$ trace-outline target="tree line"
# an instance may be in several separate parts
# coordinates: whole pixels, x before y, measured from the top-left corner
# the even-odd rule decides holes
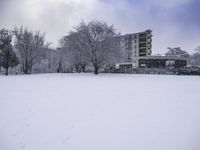
[[[64,72],[63,65],[69,64],[71,68],[76,70],[78,72],[86,72],[86,68],[88,65],[93,66],[93,70],[95,74],[99,74],[99,69],[106,64],[115,62],[117,58],[119,47],[119,34],[112,24],[111,27],[104,22],[93,20],[87,24],[83,21],[76,27],[68,35],[61,38],[59,42],[60,46],[55,51],[49,48],[50,44],[45,41],[45,34],[38,31],[33,32],[27,28],[22,27],[16,28],[12,31],[6,29],[2,29],[0,33],[0,53],[1,59],[0,66],[6,69],[6,76],[8,73],[8,69],[18,65],[20,65],[20,70],[25,74],[31,74],[32,72],[33,66],[44,59],[48,61],[48,68],[50,69],[53,65],[57,64],[56,72]],[[3,53],[9,51],[10,56],[8,57]]]
[[[106,65],[108,66],[112,66],[120,60],[120,34],[117,29],[113,26],[101,21],[93,20],[88,23],[86,23],[83,21],[65,36],[59,40],[59,47],[55,50],[51,49],[50,46],[51,44],[47,42],[45,38],[45,34],[38,31],[32,31],[29,29],[22,26],[11,31],[6,29],[0,29],[0,72],[2,67],[5,69],[6,75],[8,75],[9,68],[17,67],[16,73],[21,72],[25,74],[30,74],[34,71],[35,72],[70,72],[74,71],[79,72],[93,71],[97,75],[102,67],[103,69]],[[186,51],[181,50],[178,46],[177,48],[168,48],[168,52],[164,55],[169,56],[178,56],[182,57],[189,58],[192,65],[200,65],[200,47],[198,47],[196,51],[193,55],[189,55]]]

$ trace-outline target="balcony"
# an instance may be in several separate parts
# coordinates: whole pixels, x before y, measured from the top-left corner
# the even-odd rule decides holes
[[[139,54],[139,57],[146,56],[148,55],[145,54]]]
[[[139,33],[139,38],[147,38],[147,34],[145,33],[141,33],[140,35]]]
[[[146,49],[143,49],[139,50],[139,53],[146,53],[148,51]]]
[[[147,47],[146,43],[140,43],[139,46],[139,48],[146,48]]]
[[[147,39],[145,38],[139,38],[139,43],[146,43],[147,41]]]

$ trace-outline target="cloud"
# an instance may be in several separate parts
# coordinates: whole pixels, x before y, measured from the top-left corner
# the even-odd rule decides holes
[[[182,48],[191,52],[196,47],[200,45],[199,40],[200,28],[200,2],[197,0],[175,0],[171,1],[161,0],[83,0],[14,0],[0,1],[0,2],[1,6],[0,13],[0,28],[4,27],[11,28],[15,26],[25,25],[32,29],[39,29],[44,32],[46,32],[47,39],[52,42],[56,43],[60,37],[66,34],[83,19],[87,21],[94,19],[102,20],[115,25],[120,30],[122,34],[138,32],[148,29],[153,29],[153,53],[165,53],[167,47],[172,47],[181,46]]]
[[[200,33],[199,27],[200,27],[199,21],[200,21],[199,17],[200,13],[199,8],[199,2],[196,0],[175,0],[171,1],[159,0],[141,0],[139,3],[137,0],[129,1],[128,0],[124,1],[117,1],[109,0],[110,5],[107,5],[106,1],[102,1],[103,4],[100,4],[96,12],[92,12],[99,18],[108,22],[116,24],[123,33],[128,33],[142,31],[149,28],[153,30],[153,53],[163,53],[166,51],[166,47],[180,47],[191,52],[194,50],[197,45],[200,45],[198,37]],[[101,11],[103,13],[97,13]]]
[[[92,0],[84,0],[84,2],[80,0],[24,0],[15,0],[13,1],[9,1],[3,6],[7,9],[6,10],[5,12],[4,10],[0,16],[0,19],[2,22],[0,26],[2,29],[2,27],[6,27],[11,29],[15,26],[19,26],[23,25],[36,30],[38,29],[46,33],[48,40],[53,41],[51,42],[56,42],[65,34],[76,25],[80,22],[82,17],[88,16],[92,8],[92,6],[91,5],[96,1]]]

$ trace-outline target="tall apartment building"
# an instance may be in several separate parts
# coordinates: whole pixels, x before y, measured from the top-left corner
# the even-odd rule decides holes
[[[127,34],[120,37],[121,39],[121,44],[120,42],[121,47],[121,51],[122,59],[123,62],[131,62],[133,61],[135,57],[139,57],[150,56],[152,52],[151,47],[152,49],[152,32],[151,30],[147,30],[144,32],[135,33],[131,34]]]

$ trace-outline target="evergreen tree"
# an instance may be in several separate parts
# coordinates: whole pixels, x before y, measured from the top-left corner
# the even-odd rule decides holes
[[[8,75],[8,71],[9,67],[13,67],[18,65],[19,63],[18,59],[14,51],[13,50],[11,42],[12,44],[12,32],[5,29],[1,29],[3,30],[0,30],[0,53],[1,57],[0,55],[1,60],[0,62],[2,67],[5,68],[6,72],[6,75]]]

